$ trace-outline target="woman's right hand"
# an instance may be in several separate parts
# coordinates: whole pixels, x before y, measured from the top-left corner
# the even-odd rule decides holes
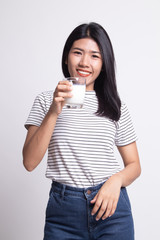
[[[53,98],[52,105],[51,103],[50,109],[43,120],[41,125],[40,127],[34,126],[30,126],[28,130],[28,132],[23,149],[23,162],[25,167],[28,171],[32,171],[41,161],[42,160],[50,142],[51,137],[53,133],[57,118],[58,115],[60,114],[65,103],[65,98],[68,98],[72,96],[70,91],[72,90],[72,83],[69,83],[71,82],[64,80],[66,81],[60,81],[57,86],[54,93]]]
[[[62,80],[64,81],[60,81],[57,86],[54,93],[53,97],[53,101],[51,105],[50,110],[51,112],[56,114],[57,116],[61,113],[62,109],[65,104],[65,98],[69,98],[72,97],[72,92],[71,94],[72,88],[72,83],[66,80]]]

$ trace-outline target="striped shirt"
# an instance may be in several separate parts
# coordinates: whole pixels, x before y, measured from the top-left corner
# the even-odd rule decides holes
[[[120,166],[114,155],[114,146],[124,146],[137,140],[131,118],[126,105],[122,102],[120,119],[116,122],[106,117],[96,116],[95,113],[98,107],[98,100],[95,91],[86,91],[83,108],[79,109],[70,109],[64,106],[61,113],[58,117],[48,148],[48,156],[46,173],[46,177],[58,182],[68,185],[78,187],[87,187],[96,185],[105,181],[109,177],[121,170]],[[53,91],[48,91],[40,94],[36,97],[28,118],[25,124],[26,129],[30,125],[40,126],[51,105],[53,98]]]

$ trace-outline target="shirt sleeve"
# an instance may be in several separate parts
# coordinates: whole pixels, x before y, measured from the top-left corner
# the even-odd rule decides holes
[[[29,126],[29,125],[40,126],[46,114],[46,107],[44,95],[43,93],[42,93],[38,95],[35,99],[32,107],[27,120],[24,125],[27,130]]]
[[[130,114],[128,109],[125,103],[122,103],[121,110],[121,115],[119,121],[117,123],[117,128],[115,140],[115,145],[118,146],[124,146],[129,144],[137,140],[137,137],[135,131]]]

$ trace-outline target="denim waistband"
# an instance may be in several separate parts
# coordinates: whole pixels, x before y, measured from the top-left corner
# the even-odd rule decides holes
[[[83,196],[85,195],[86,196],[90,196],[92,195],[99,190],[104,183],[105,182],[98,184],[98,185],[85,188],[80,188],[74,187],[57,182],[53,181],[52,180],[52,185],[51,189],[55,192],[59,193],[64,196],[65,195]]]

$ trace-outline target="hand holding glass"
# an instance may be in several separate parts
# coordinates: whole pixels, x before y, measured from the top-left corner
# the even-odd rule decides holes
[[[86,79],[81,77],[69,77],[64,80],[66,80],[70,81],[72,84],[73,90],[70,92],[74,95],[70,98],[67,98],[65,99],[67,108],[81,108],[83,107],[83,103],[85,95],[86,85]]]

